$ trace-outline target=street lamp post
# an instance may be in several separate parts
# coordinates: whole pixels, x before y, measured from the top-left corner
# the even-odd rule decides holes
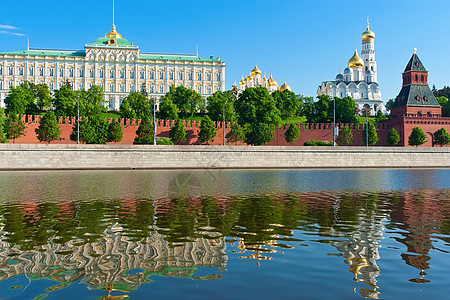
[[[336,130],[335,121],[335,96],[333,99],[333,147],[337,146],[336,145],[335,140],[336,135],[335,130]]]
[[[225,109],[226,101],[225,99],[223,106],[223,127],[222,125],[223,131],[223,146],[227,145],[225,143]]]
[[[79,144],[79,135],[80,137],[79,126],[80,121],[79,118],[80,120],[79,113],[79,99],[78,97],[77,106],[77,144]]]
[[[367,107],[365,111],[366,113],[366,146],[369,147],[368,140],[368,121],[367,114],[368,110]]]
[[[156,108],[156,99],[153,99],[154,105],[153,109],[154,125],[154,136],[153,145],[156,145],[156,117],[155,119],[156,113],[155,114]]]

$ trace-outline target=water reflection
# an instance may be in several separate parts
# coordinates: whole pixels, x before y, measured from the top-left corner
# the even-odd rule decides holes
[[[415,277],[403,279],[415,283],[429,283],[433,281],[426,274],[434,267],[431,263],[432,249],[448,254],[450,250],[450,189],[437,189],[375,192],[335,191],[315,192],[280,192],[274,187],[267,193],[230,194],[218,192],[240,176],[232,177],[216,186],[205,186],[200,174],[178,173],[174,176],[165,174],[161,176],[128,178],[101,176],[92,177],[76,176],[47,178],[12,176],[5,179],[16,188],[12,190],[0,190],[0,287],[3,281],[12,296],[26,291],[28,283],[20,276],[24,276],[31,282],[49,280],[54,283],[46,289],[43,295],[67,288],[75,283],[87,285],[89,289],[130,296],[143,284],[152,282],[152,276],[179,277],[200,280],[214,280],[224,278],[230,259],[254,260],[262,270],[270,261],[275,262],[289,251],[301,253],[319,243],[328,247],[328,251],[317,255],[330,255],[342,261],[342,269],[347,269],[354,285],[348,284],[348,289],[357,291],[361,297],[378,299],[384,291],[378,282],[383,273],[381,265],[383,244],[396,244],[388,247],[405,264],[417,270]],[[161,182],[168,182],[170,194],[165,196],[160,187]],[[270,177],[275,181],[289,183],[281,175]],[[152,188],[154,197],[137,198],[148,192]],[[99,190],[87,189],[94,181]],[[258,174],[249,179],[253,182],[259,181]],[[210,183],[219,181],[220,177],[210,178]],[[37,192],[31,194],[30,182]],[[14,278],[20,283],[12,284]]]

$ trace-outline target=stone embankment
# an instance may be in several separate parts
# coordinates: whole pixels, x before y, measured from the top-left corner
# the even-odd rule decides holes
[[[75,145],[67,144],[63,145],[21,144],[0,144],[0,170],[94,170],[123,169],[268,169],[309,168],[450,168],[450,148],[422,148],[366,147],[314,147],[270,146],[257,147],[249,146],[203,146],[183,145],[179,146],[125,145]]]

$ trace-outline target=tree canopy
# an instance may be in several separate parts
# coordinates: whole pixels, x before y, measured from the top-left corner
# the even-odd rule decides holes
[[[214,139],[217,133],[216,131],[216,127],[214,123],[209,117],[210,116],[205,116],[202,121],[200,127],[200,131],[198,135],[198,141],[201,143],[208,143],[214,141]]]
[[[173,102],[170,95],[165,95],[167,96],[162,97],[160,101],[159,113],[159,117],[162,119],[170,120],[174,120],[178,119],[178,109],[176,105]]]
[[[14,144],[16,139],[25,134],[26,125],[24,123],[19,115],[11,114],[6,120],[4,125],[4,129],[6,134],[6,138],[8,139],[12,139]]]
[[[363,138],[363,142],[367,147],[367,141],[368,141],[368,145],[374,145],[378,142],[379,138],[378,138],[376,129],[374,125],[370,121],[368,124],[368,134],[367,136],[366,133],[366,128],[367,124],[364,125],[362,136]],[[368,139],[367,138],[368,135]]]
[[[223,111],[225,111],[225,118],[226,122],[231,122],[235,121],[235,116],[234,107],[235,97],[231,91],[227,91],[223,92],[221,91],[217,91],[212,95],[207,98],[207,113],[211,120],[216,121],[223,121]]]
[[[49,111],[44,114],[45,115],[41,118],[39,127],[35,129],[36,134],[37,134],[38,141],[51,143],[51,141],[59,140],[60,139],[61,131],[56,117],[53,111]]]
[[[276,105],[275,101],[266,88],[262,87],[258,87],[254,88],[248,88],[243,91],[235,103],[235,110],[238,115],[238,122],[241,124],[265,124],[276,125],[281,123],[280,112]]]
[[[169,137],[172,141],[174,143],[182,143],[186,141],[188,134],[187,130],[185,130],[185,127],[180,119],[176,119],[175,123],[173,127],[172,126],[169,132]]]
[[[154,142],[154,126],[153,122],[154,121],[149,118],[145,118],[141,120],[141,123],[136,132],[136,136],[134,140],[133,144],[153,144]]]
[[[108,128],[109,124],[107,120],[99,116],[95,116],[87,118],[85,117],[81,119],[79,127],[80,132],[79,135],[80,142],[88,144],[106,144],[108,140]],[[73,128],[70,138],[73,141],[77,141],[77,122]]]
[[[352,130],[348,127],[344,126],[339,129],[339,134],[336,138],[336,141],[338,145],[347,145],[352,143],[353,141],[353,135]]]
[[[441,147],[449,144],[450,142],[450,136],[445,128],[441,128],[434,133],[434,141],[433,139],[434,144],[441,146]]]
[[[183,86],[179,86],[177,87],[171,86],[169,91],[165,97],[170,96],[173,102],[177,107],[179,112],[179,116],[183,118],[193,116],[196,112],[200,110],[204,110],[203,104],[203,100],[200,94],[193,90],[187,88]]]
[[[393,146],[397,145],[400,140],[400,136],[396,129],[395,128],[391,128],[388,134],[387,139],[388,145]]]
[[[139,92],[130,92],[128,96],[124,98],[124,99],[119,109],[122,118],[128,118],[132,119],[135,118],[140,119],[151,118],[153,110],[153,101],[150,101],[146,96],[145,90]]]
[[[288,129],[286,130],[285,134],[285,138],[286,142],[294,144],[297,139],[298,139],[299,135],[299,129],[296,124],[290,124]]]
[[[416,146],[416,147],[423,144],[427,141],[426,139],[426,135],[421,128],[417,127],[414,127],[410,136],[409,135],[408,144],[411,146]]]
[[[275,91],[271,94],[276,104],[276,106],[279,110],[282,117],[292,117],[296,115],[297,115],[300,106],[298,97],[295,93],[288,90],[283,90],[285,91]]]

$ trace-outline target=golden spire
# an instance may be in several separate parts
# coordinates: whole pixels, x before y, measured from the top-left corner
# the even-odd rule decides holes
[[[105,35],[106,38],[122,38],[122,37],[116,30],[116,26],[113,24],[111,32]]]
[[[370,39],[374,39],[375,37],[375,33],[369,29],[369,17],[367,17],[367,27],[366,31],[363,32],[362,37],[363,40]]]

